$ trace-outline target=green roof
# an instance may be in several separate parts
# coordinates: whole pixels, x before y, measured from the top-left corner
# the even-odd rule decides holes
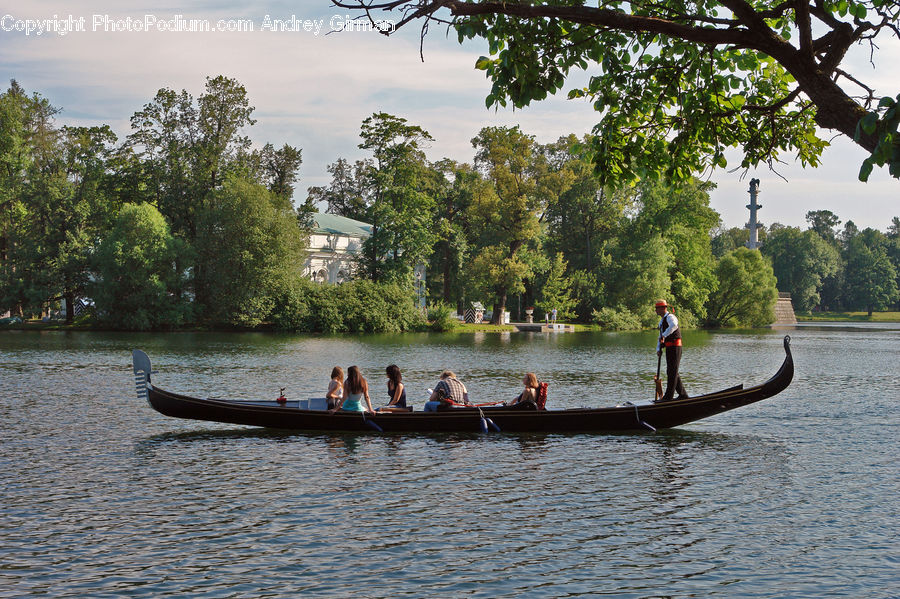
[[[337,234],[355,237],[369,237],[372,232],[372,226],[367,223],[336,215],[324,213],[316,213],[313,217],[315,224],[315,233],[324,234]]]

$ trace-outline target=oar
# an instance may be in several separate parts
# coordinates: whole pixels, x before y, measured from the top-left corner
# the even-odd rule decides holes
[[[363,421],[366,425],[378,432],[383,432],[383,430],[378,424],[371,420],[366,419],[365,412],[361,412]]]
[[[476,405],[477,408],[480,415],[480,422],[481,430],[484,434],[489,432],[489,426],[497,432],[501,432],[500,427],[494,423],[492,419],[485,417],[485,416],[480,406]]]
[[[660,376],[661,362],[661,351],[658,354],[658,364],[657,373],[655,379],[655,397],[654,401],[658,400],[663,396],[663,392],[662,387]]]

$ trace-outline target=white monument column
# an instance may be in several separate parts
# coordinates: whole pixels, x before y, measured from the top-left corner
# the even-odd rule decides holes
[[[750,211],[750,220],[745,226],[749,231],[749,240],[746,245],[749,249],[758,249],[761,245],[758,239],[758,230],[762,225],[757,222],[757,210],[761,208],[761,204],[757,204],[758,191],[760,180],[755,178],[750,180],[750,186],[749,193],[752,202],[746,206]]]

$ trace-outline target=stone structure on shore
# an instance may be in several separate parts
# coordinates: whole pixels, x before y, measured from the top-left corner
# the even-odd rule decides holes
[[[789,324],[796,324],[797,320],[794,312],[790,293],[779,292],[777,302],[775,308],[776,321],[772,324],[780,325]]]

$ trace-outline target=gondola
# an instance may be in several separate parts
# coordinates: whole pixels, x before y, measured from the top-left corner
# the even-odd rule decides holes
[[[600,433],[622,431],[653,431],[676,427],[766,399],[783,391],[792,381],[794,370],[789,336],[784,337],[785,358],[778,372],[766,382],[749,388],[739,385],[713,393],[658,403],[640,403],[624,402],[612,407],[533,410],[524,410],[502,407],[455,407],[435,412],[409,411],[368,415],[356,412],[340,412],[332,414],[323,409],[311,409],[301,402],[253,401],[190,397],[161,389],[151,383],[151,365],[149,357],[141,350],[133,350],[134,376],[139,398],[146,399],[152,408],[164,415],[177,418],[301,431],[410,433],[495,431],[509,433],[539,432],[544,433]]]

